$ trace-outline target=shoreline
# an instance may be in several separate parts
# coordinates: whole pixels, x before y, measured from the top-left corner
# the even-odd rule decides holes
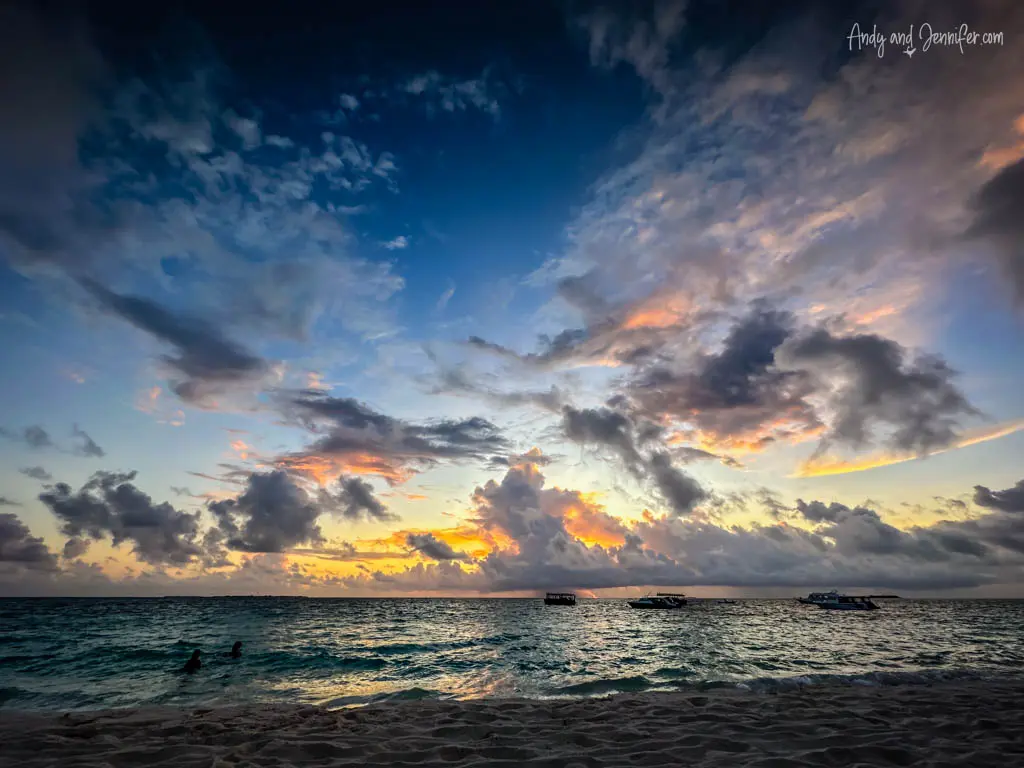
[[[945,764],[990,766],[1024,763],[1024,682],[951,681],[907,686],[813,686],[765,694],[725,688],[705,692],[635,693],[583,699],[503,699],[394,701],[343,709],[279,704],[176,708],[159,707],[58,714],[0,710],[0,766],[226,766],[463,765],[583,766],[670,765],[720,766],[887,765]]]

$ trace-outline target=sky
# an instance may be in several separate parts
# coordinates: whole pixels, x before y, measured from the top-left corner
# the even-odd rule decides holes
[[[551,589],[605,597],[669,587],[694,594],[789,595],[830,587],[894,590],[905,595],[1024,596],[1024,45],[1024,6],[1009,0],[965,3],[521,2],[327,4],[239,16],[213,3],[178,3],[173,11],[96,3],[4,3],[0,21],[0,595],[533,595]]]

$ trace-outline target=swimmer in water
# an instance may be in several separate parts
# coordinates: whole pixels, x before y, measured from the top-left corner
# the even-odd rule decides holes
[[[200,650],[196,649],[189,660],[185,664],[182,671],[189,673],[192,673],[198,670],[202,667],[202,663],[200,659]]]
[[[236,641],[233,645],[231,651],[227,654],[229,657],[237,659],[241,657],[242,641]]]

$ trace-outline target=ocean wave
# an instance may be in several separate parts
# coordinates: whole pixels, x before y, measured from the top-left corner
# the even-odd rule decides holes
[[[452,698],[451,694],[433,690],[415,687],[383,693],[360,695],[339,696],[319,702],[320,706],[330,709],[358,706],[386,702],[428,700],[434,700]]]
[[[653,687],[654,683],[643,675],[612,679],[600,679],[578,684],[551,689],[550,694],[558,696],[575,696],[584,697],[616,692],[639,692]]]

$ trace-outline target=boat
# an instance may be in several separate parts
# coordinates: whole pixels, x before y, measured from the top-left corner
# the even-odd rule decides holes
[[[687,603],[685,596],[686,595],[660,592],[655,595],[647,595],[635,600],[628,601],[629,607],[640,609],[676,609],[684,607]]]
[[[871,596],[853,596],[834,593],[823,600],[817,603],[818,607],[823,609],[840,610],[878,610],[879,606],[871,600]]]
[[[554,593],[548,592],[544,599],[545,605],[572,606],[576,605],[576,597],[574,593]]]
[[[797,601],[802,604],[818,605],[822,602],[836,598],[840,595],[836,589],[829,592],[819,592],[811,593],[806,597],[798,597]]]
[[[737,601],[729,599],[720,599],[716,600],[716,604],[725,605],[735,605]]]

